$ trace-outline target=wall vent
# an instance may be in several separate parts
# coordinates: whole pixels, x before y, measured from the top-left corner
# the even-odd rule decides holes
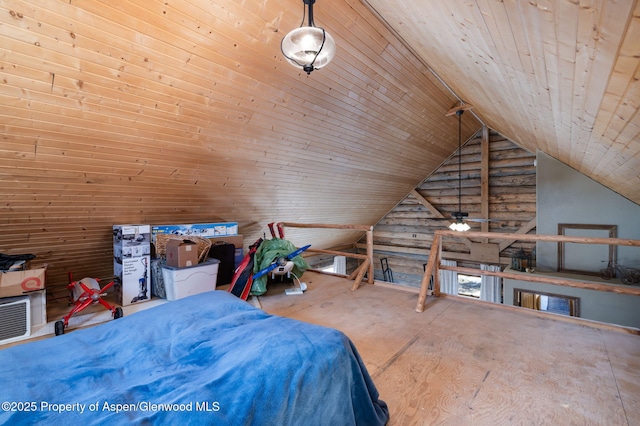
[[[8,343],[24,339],[30,336],[31,329],[30,318],[30,296],[16,297],[0,299],[0,344]]]

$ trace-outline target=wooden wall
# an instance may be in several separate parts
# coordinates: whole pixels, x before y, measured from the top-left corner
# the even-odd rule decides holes
[[[264,234],[268,222],[281,221],[373,224],[457,146],[455,120],[442,121],[445,112],[459,101],[369,9],[357,2],[319,2],[314,18],[335,37],[339,51],[331,65],[309,75],[289,65],[280,53],[280,39],[299,24],[303,4],[298,0],[247,2],[192,0],[177,1],[105,1],[14,0],[0,2],[0,200],[0,253],[36,253],[36,263],[48,263],[47,286],[67,284],[67,274],[108,278],[113,274],[111,228],[116,223],[168,224],[236,221],[248,244]],[[346,234],[290,232],[293,241],[326,248],[344,242]],[[479,124],[471,117],[462,125],[469,136]],[[352,244],[359,236],[346,237]]]
[[[535,155],[519,147],[496,132],[490,132],[488,139],[488,193],[486,201],[490,219],[495,220],[487,223],[489,232],[522,232],[523,228],[529,232],[536,215],[536,169],[534,165]],[[423,272],[423,264],[427,262],[434,230],[446,228],[451,221],[435,220],[434,215],[415,195],[409,194],[374,226],[374,262],[376,280],[383,280],[380,258],[386,258],[396,283],[419,287]],[[455,154],[416,188],[417,193],[446,217],[450,217],[451,213],[458,210],[458,158]],[[475,137],[469,140],[462,148],[461,209],[472,217],[481,217],[482,195],[481,175],[482,167],[482,132],[478,132]],[[449,252],[448,258],[459,261],[460,265],[478,266],[478,262],[471,257],[469,248],[462,240],[444,241],[444,251]],[[529,243],[517,243],[500,251],[502,265],[521,248],[531,252],[534,246]],[[468,222],[474,231],[480,231],[483,224],[476,222]]]
[[[65,285],[67,273],[105,277],[112,273],[111,225],[121,223],[177,223],[237,221],[246,241],[256,240],[272,221],[374,224],[446,160],[457,147],[457,123],[443,114],[462,101],[476,106],[463,120],[464,140],[484,123],[533,151],[538,148],[638,202],[638,128],[637,39],[640,2],[607,2],[589,7],[566,1],[558,11],[529,2],[408,1],[405,8],[391,0],[317,1],[314,19],[335,37],[338,49],[334,62],[309,76],[287,64],[279,49],[283,35],[300,24],[301,0],[237,1],[211,0],[160,1],[113,1],[7,0],[0,3],[0,200],[0,251],[12,254],[30,252],[49,265],[48,283]],[[379,223],[383,247],[427,248],[429,233],[408,223],[391,239]],[[296,244],[312,243],[320,249],[357,241],[360,235],[302,232],[290,234]],[[508,217],[528,205],[496,192],[491,214],[507,221],[504,226],[518,229],[519,217]],[[452,176],[444,176],[439,188],[417,188],[445,211],[454,198]],[[537,31],[558,27],[579,32]],[[502,201],[513,210],[499,210]],[[398,207],[410,206],[411,196]],[[579,50],[581,63],[572,59]]]

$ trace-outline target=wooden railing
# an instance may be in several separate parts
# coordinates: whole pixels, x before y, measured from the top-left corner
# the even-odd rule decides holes
[[[374,284],[373,255],[373,226],[365,225],[352,225],[324,224],[312,223],[308,224],[287,222],[281,222],[282,227],[303,228],[330,229],[359,230],[366,233],[366,255],[340,251],[336,250],[328,250],[311,248],[307,249],[305,253],[312,253],[327,254],[337,256],[343,256],[363,261],[353,272],[348,278],[354,281],[351,291],[356,290],[360,285],[365,273],[367,273],[367,279],[369,284]]]
[[[640,287],[628,286],[614,286],[584,281],[531,274],[519,274],[507,272],[489,271],[473,268],[440,265],[443,237],[464,238],[487,238],[496,240],[559,242],[624,246],[635,246],[640,247],[640,240],[613,238],[605,238],[553,235],[482,232],[471,232],[441,231],[435,231],[428,262],[422,280],[416,311],[423,312],[425,305],[430,280],[433,275],[433,296],[439,296],[440,291],[439,270],[449,270],[466,274],[495,276],[533,282],[540,282],[565,286],[640,296]]]

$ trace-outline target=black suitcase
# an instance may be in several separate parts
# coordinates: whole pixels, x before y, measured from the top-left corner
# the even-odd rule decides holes
[[[217,259],[221,262],[218,267],[217,281],[217,285],[223,285],[231,283],[235,269],[235,245],[224,242],[217,242],[210,247],[209,253],[208,257]]]

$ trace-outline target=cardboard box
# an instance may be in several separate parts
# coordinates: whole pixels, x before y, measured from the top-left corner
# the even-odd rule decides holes
[[[114,271],[116,278],[114,286],[114,290],[116,297],[116,302],[121,306],[125,306],[150,300],[151,296],[150,269],[150,255],[133,258],[123,259],[122,264],[114,265]]]
[[[39,268],[31,269],[20,271],[13,271],[0,273],[0,297],[21,296],[29,292],[43,289],[45,285],[45,275],[46,267]]]
[[[166,299],[172,301],[196,294],[215,290],[217,283],[217,276],[219,261],[216,259],[208,259],[207,261],[191,267],[183,268],[179,268],[162,265],[163,280],[165,288]]]
[[[195,241],[176,239],[167,241],[166,246],[166,264],[167,266],[180,268],[189,267],[197,265],[199,260],[198,251],[198,247]]]
[[[238,234],[238,226],[237,222],[222,222],[220,223],[179,224],[175,225],[155,225],[151,227],[152,243],[155,243],[155,236],[158,234],[168,234],[188,236],[196,236],[206,238],[212,238],[224,236],[233,236]]]
[[[151,300],[150,267],[150,225],[113,225],[114,273],[116,277],[114,288],[117,301],[122,307],[135,303]]]

